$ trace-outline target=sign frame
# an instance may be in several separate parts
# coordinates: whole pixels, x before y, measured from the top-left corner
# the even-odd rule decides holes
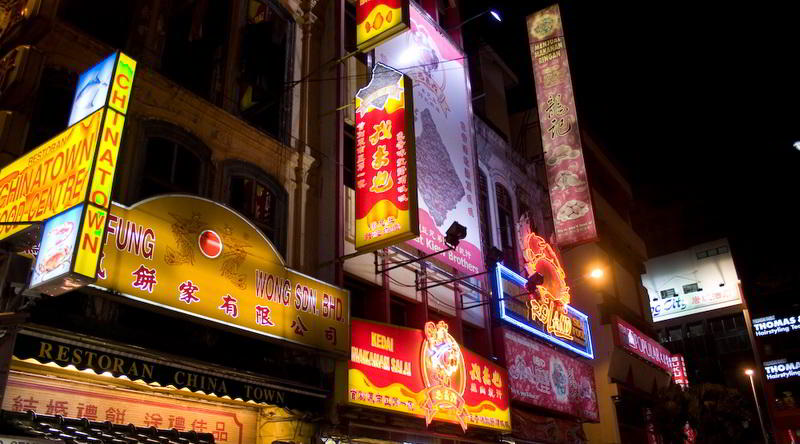
[[[416,139],[414,123],[413,81],[409,76],[387,65],[380,63],[376,63],[371,72],[370,81],[356,93],[356,100],[361,92],[370,87],[377,75],[382,75],[377,71],[381,68],[401,76],[403,92],[403,114],[405,143],[404,147],[407,152],[406,158],[407,176],[407,196],[408,208],[404,210],[398,209],[398,213],[403,212],[408,213],[408,228],[403,227],[395,234],[390,234],[374,242],[360,243],[360,238],[366,233],[360,233],[359,228],[358,208],[359,196],[367,193],[370,191],[359,191],[358,184],[358,173],[356,173],[355,203],[356,207],[354,224],[355,238],[354,243],[356,251],[360,253],[367,253],[417,238],[420,234],[418,185],[417,180],[417,168]],[[360,121],[370,112],[380,111],[376,109],[366,112],[359,118],[359,107],[355,109],[356,119],[356,129]],[[358,137],[359,129],[356,133],[356,164],[354,171],[358,170]],[[397,147],[392,147],[392,158],[397,157]],[[375,203],[368,213],[374,210],[382,201]],[[394,184],[396,189],[399,184]],[[365,141],[365,153],[367,149]],[[390,140],[394,139],[393,135]]]
[[[555,336],[549,334],[528,324],[523,323],[507,314],[506,309],[506,303],[503,297],[504,293],[501,284],[504,279],[509,280],[518,285],[524,288],[528,280],[524,278],[512,270],[506,267],[501,263],[497,263],[495,271],[493,274],[493,290],[497,301],[498,313],[500,319],[524,331],[532,334],[548,342],[566,349],[588,359],[594,359],[594,352],[591,334],[591,324],[587,315],[581,312],[570,305],[566,305],[568,313],[580,319],[583,329],[586,334],[586,349],[581,349]]]
[[[410,21],[409,0],[400,0],[401,19],[399,23],[369,38],[358,41],[359,37],[360,23],[356,23],[357,28],[356,32],[357,46],[357,50],[363,53],[367,52],[379,45],[402,33],[404,31],[410,28]],[[357,10],[356,17],[358,21],[358,9],[365,7],[369,3],[376,3],[381,0],[360,0],[356,6]],[[366,21],[372,11],[372,9],[364,16]],[[373,5],[373,10],[376,8]]]

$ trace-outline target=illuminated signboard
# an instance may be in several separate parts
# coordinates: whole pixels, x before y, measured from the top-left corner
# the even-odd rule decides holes
[[[356,173],[355,208],[356,250],[372,250],[415,238],[419,235],[416,177],[415,139],[413,121],[413,96],[410,78],[391,68],[379,63],[374,66],[371,82],[356,93]]]
[[[348,350],[349,328],[349,297],[346,291],[287,268],[282,258],[265,236],[243,217],[222,205],[199,197],[170,195],[152,198],[138,203],[130,208],[114,203],[110,214],[98,281],[94,286],[141,302],[253,333],[343,354]]]
[[[65,131],[4,168],[0,174],[0,222],[46,221],[41,232],[40,251],[32,273],[29,288],[40,293],[57,295],[95,281],[108,212],[111,202],[111,194],[128,104],[137,63],[124,54],[115,53],[85,73],[81,78],[95,78],[101,84],[92,93],[77,91],[71,119],[79,119]],[[27,230],[30,225],[23,224],[2,226],[0,240]],[[92,99],[82,100],[89,93]],[[70,217],[61,217],[68,210]]]
[[[106,100],[111,83],[112,76],[116,65],[116,53],[110,55],[105,59],[81,74],[79,77],[74,98],[73,99],[68,125],[71,126],[106,105]]]
[[[672,366],[671,353],[655,340],[647,336],[631,325],[614,315],[612,325],[614,342],[616,346],[662,369],[671,375],[673,373]]]
[[[679,354],[671,355],[672,373],[674,382],[683,388],[687,388],[689,384],[685,361],[683,356]]]
[[[424,331],[353,319],[352,324],[351,357],[348,374],[349,403],[398,412],[424,418],[428,424],[435,420],[459,424],[465,432],[470,425],[506,431],[511,430],[507,371],[492,362],[461,347],[449,333],[447,324],[441,321],[437,323],[427,322]]]
[[[410,30],[375,48],[375,60],[401,71],[413,80],[414,120],[416,148],[420,236],[405,244],[428,255],[446,249],[445,236],[447,230],[455,221],[467,228],[467,235],[456,248],[433,258],[465,274],[474,274],[485,270],[481,248],[479,214],[478,209],[476,156],[473,135],[473,122],[466,56],[438,25],[415,2],[410,3]]]
[[[756,336],[767,336],[778,335],[798,331],[800,330],[800,316],[795,315],[782,317],[774,315],[763,317],[752,320],[754,332]]]
[[[409,24],[409,0],[359,0],[356,5],[356,16],[357,28],[356,37],[358,50],[363,52],[367,51],[391,37],[408,28]]]
[[[559,6],[556,4],[527,17],[527,25],[533,69],[545,163],[558,246],[564,246],[594,240],[597,236],[597,231],[582,150],[581,140]]]
[[[497,301],[500,318],[506,322],[543,339],[587,358],[594,359],[590,327],[588,316],[569,305],[560,304],[553,300],[546,300],[542,295],[538,296],[529,292],[526,288],[527,279],[498,263],[493,277],[494,293]],[[565,318],[570,322],[567,326]]]
[[[800,360],[779,359],[766,362],[763,365],[767,380],[773,380],[794,378],[795,377],[800,376]]]
[[[509,376],[512,399],[536,406],[571,415],[584,420],[595,422],[599,421],[599,416],[593,367],[587,362],[557,351],[548,345],[504,328],[503,333],[505,353]]]

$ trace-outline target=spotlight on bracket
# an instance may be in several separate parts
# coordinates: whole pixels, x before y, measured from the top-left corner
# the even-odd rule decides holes
[[[467,232],[467,228],[457,222],[453,222],[446,232],[445,240],[446,244],[454,248],[458,245],[460,241],[466,238]]]

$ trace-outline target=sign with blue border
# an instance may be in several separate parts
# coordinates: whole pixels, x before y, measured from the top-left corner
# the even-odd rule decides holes
[[[531,316],[531,309],[530,300],[535,297],[525,288],[528,280],[498,262],[492,277],[494,295],[497,300],[497,308],[500,318],[505,322],[558,346],[590,359],[594,358],[589,320],[587,315],[568,305],[566,307],[566,314],[572,322],[572,331],[568,335],[556,334],[537,316]]]

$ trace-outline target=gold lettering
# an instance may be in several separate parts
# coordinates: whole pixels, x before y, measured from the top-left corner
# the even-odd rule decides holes
[[[114,357],[114,362],[112,370],[112,373],[117,373],[122,374],[124,373],[123,366],[124,362],[123,359]]]
[[[40,350],[38,356],[41,358],[46,357],[51,360],[53,359],[50,353],[51,353],[52,349],[52,344],[44,342],[40,342]]]
[[[142,368],[143,366],[142,373],[142,378],[147,377],[152,378],[153,376],[153,369],[154,369],[152,364],[142,363]]]
[[[174,380],[177,385],[182,386],[186,384],[180,380],[179,377],[186,374],[182,371],[176,371],[174,375]]]

